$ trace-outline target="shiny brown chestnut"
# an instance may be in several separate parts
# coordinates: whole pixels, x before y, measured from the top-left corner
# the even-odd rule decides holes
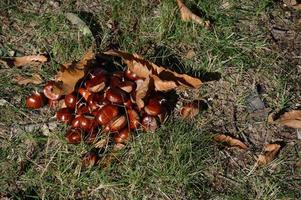
[[[26,102],[26,107],[30,109],[37,109],[43,107],[45,103],[45,99],[44,95],[38,92],[35,92],[33,93],[29,96],[27,97]]]
[[[111,88],[107,90],[105,94],[106,99],[113,103],[120,104],[127,101],[129,98],[129,97],[126,92],[125,92],[122,90],[118,88]]]
[[[103,74],[99,74],[101,75],[98,75],[86,81],[86,82],[85,86],[88,91],[95,93],[102,91],[105,88],[106,84],[106,76]]]
[[[128,93],[130,93],[134,90],[136,89],[136,84],[134,82],[130,81],[126,81],[128,80],[121,82],[120,83],[118,86],[119,88]]]
[[[78,116],[77,116],[73,119],[71,124],[72,128],[79,128],[87,132],[89,132],[96,126],[94,122],[94,117],[92,116],[86,116],[80,115]]]
[[[82,136],[81,130],[77,129],[69,129],[65,135],[65,137],[66,141],[70,144],[79,144],[81,142]]]
[[[91,94],[91,92],[84,88],[79,88],[78,92],[79,92],[84,99],[87,100],[88,98]]]
[[[65,104],[68,108],[73,109],[75,109],[76,105],[78,101],[77,97],[73,94],[72,93],[67,95],[66,95],[64,99]]]
[[[139,128],[140,124],[140,118],[138,112],[132,109],[127,109],[127,113],[129,122],[129,125],[128,125],[131,130],[133,130]]]
[[[105,128],[104,129],[105,131],[109,131],[113,132],[118,131],[124,128],[127,124],[127,120],[125,116],[124,115],[120,115],[122,116],[119,116],[110,121],[108,125],[107,124]]]
[[[96,121],[101,125],[107,125],[111,120],[117,116],[118,116],[119,112],[118,107],[113,105],[107,104],[109,105],[106,105],[101,108],[100,109],[96,117]]]
[[[113,139],[116,144],[121,143],[127,143],[129,140],[129,129],[127,128],[124,129],[114,135]]]
[[[129,80],[135,81],[139,79],[139,77],[134,73],[129,70],[128,70],[124,71],[124,73],[125,78],[127,78]]]
[[[88,105],[82,104],[77,108],[76,112],[77,114],[78,115],[89,114],[91,111],[90,107]]]
[[[73,118],[72,111],[68,108],[62,108],[56,112],[56,117],[58,121],[69,124],[70,123],[72,122]]]
[[[142,120],[142,126],[145,131],[148,131],[155,132],[158,127],[158,123],[155,117],[151,116],[145,116]]]
[[[48,106],[53,109],[58,107],[59,105],[59,101],[58,100],[54,100],[48,99]]]
[[[156,116],[162,112],[162,108],[160,102],[159,103],[158,99],[154,98],[150,98],[152,99],[149,99],[148,103],[145,107],[144,109],[147,114],[151,116]]]
[[[57,94],[53,92],[53,88],[55,83],[54,81],[49,81],[44,87],[43,92],[45,96],[49,99],[53,100],[57,100],[62,96],[59,94]]]
[[[111,89],[113,87],[119,87],[119,86],[122,82],[121,78],[117,76],[112,76],[110,79],[110,85]]]
[[[133,103],[132,102],[129,98],[127,101],[122,104],[127,108],[132,108]]]
[[[95,110],[100,107],[100,106],[103,102],[103,98],[104,100],[103,96],[100,95],[96,93],[93,93],[88,97],[87,102],[89,107],[92,111]]]

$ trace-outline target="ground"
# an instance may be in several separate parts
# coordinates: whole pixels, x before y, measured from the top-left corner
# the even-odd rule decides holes
[[[133,1],[86,0],[46,1],[41,0],[23,1],[5,1],[0,1],[0,56],[15,56],[45,53],[50,55],[51,61],[38,68],[0,68],[0,111],[0,157],[1,181],[0,196],[4,199],[266,199],[301,199],[301,144],[298,130],[267,123],[267,115],[271,112],[300,108],[301,98],[300,90],[301,82],[301,39],[300,35],[301,12],[291,7],[284,5],[282,1],[264,0],[247,1],[243,0],[185,1],[188,7],[212,22],[212,27],[208,30],[192,22],[181,22],[176,1],[171,0]],[[77,145],[68,145],[64,139],[65,127],[55,121],[53,112],[46,108],[36,111],[30,111],[25,108],[25,98],[31,91],[40,89],[42,85],[19,86],[10,80],[17,74],[26,75],[39,72],[45,82],[53,78],[60,64],[78,59],[92,45],[98,53],[113,48],[135,53],[139,53],[152,62],[185,72],[193,71],[196,76],[202,77],[204,83],[198,91],[187,91],[186,99],[201,98],[208,102],[209,108],[190,121],[181,120],[176,114],[170,116],[166,123],[162,125],[156,133],[137,133],[126,149],[120,152],[117,160],[105,169],[97,166],[87,170],[81,169],[81,155],[90,148],[83,144]],[[255,168],[256,156],[261,152],[264,145],[273,142],[281,142],[283,146],[275,160],[265,167]],[[230,134],[244,141],[250,148],[246,151],[231,148],[214,142],[212,138],[215,133]],[[75,13],[83,19],[94,35],[84,34],[80,28],[70,23],[65,16],[67,12]]]

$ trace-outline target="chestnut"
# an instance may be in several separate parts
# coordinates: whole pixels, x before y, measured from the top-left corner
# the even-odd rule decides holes
[[[82,97],[86,100],[88,99],[88,98],[91,94],[91,92],[84,88],[79,88],[79,90],[78,90]]]
[[[54,100],[48,99],[48,106],[51,108],[57,108],[59,104],[59,101],[58,100]]]
[[[106,78],[104,74],[100,74],[86,81],[85,86],[88,91],[95,93],[99,92],[105,88],[106,84]]]
[[[93,166],[97,163],[98,159],[98,158],[97,154],[93,152],[88,152],[90,153],[85,154],[82,160],[82,166],[86,168],[92,167]]]
[[[119,116],[110,121],[110,123],[105,127],[105,131],[112,131],[112,132],[121,130],[122,129],[127,125],[127,120],[125,116],[124,115],[120,115],[122,116]]]
[[[121,77],[116,76],[112,76],[110,79],[110,87],[118,87],[122,82]]]
[[[127,78],[129,80],[135,81],[139,79],[139,77],[134,73],[129,70],[128,70],[124,71],[124,73],[125,78]]]
[[[103,101],[104,98],[102,98],[104,97],[96,93],[93,93],[88,97],[87,102],[89,106],[89,107],[92,111],[98,108]]]
[[[106,105],[101,108],[100,109],[96,117],[97,122],[101,125],[105,125],[109,123],[112,119],[116,117],[119,113],[118,107],[113,105]]]
[[[44,87],[43,92],[45,96],[49,99],[53,100],[57,100],[62,96],[59,94],[57,94],[53,92],[53,88],[55,83],[54,81],[49,81]]]
[[[78,101],[77,97],[73,94],[72,93],[67,95],[66,94],[64,101],[66,106],[71,109],[75,109],[76,105]]]
[[[79,115],[81,115],[90,113],[91,111],[89,106],[84,104],[82,104],[77,108],[76,113]]]
[[[132,103],[131,99],[128,99],[127,101],[122,104],[127,108],[131,108],[133,104]]]
[[[138,112],[132,109],[127,109],[127,113],[129,122],[129,127],[131,130],[136,129],[140,126],[140,118]]]
[[[127,94],[127,93],[122,90],[118,88],[111,88],[107,90],[105,94],[106,99],[113,103],[122,104],[120,103],[126,102],[129,98]]]
[[[131,81],[122,81],[124,82],[120,82],[120,84],[118,86],[119,88],[128,93],[130,93],[137,88],[134,87],[136,87],[135,83]]]
[[[34,93],[27,97],[26,102],[26,107],[30,109],[37,109],[43,107],[45,103],[45,99],[44,95],[38,92],[34,92]]]
[[[150,98],[152,99],[149,99],[148,103],[145,107],[144,109],[147,114],[151,116],[156,116],[162,112],[162,108],[160,107],[162,107],[159,101],[157,100],[159,99],[154,98]]]
[[[73,144],[79,144],[81,142],[82,134],[80,130],[78,129],[69,129],[65,135],[65,138],[68,143]]]
[[[129,132],[128,128],[126,128],[122,130],[114,135],[113,139],[116,144],[121,143],[127,143],[129,140]]]
[[[61,108],[61,109],[57,111],[56,116],[57,120],[61,122],[67,123],[67,124],[71,123],[72,119],[73,121],[73,116],[71,110],[68,108]]]
[[[94,122],[94,117],[92,116],[88,116],[78,115],[80,116],[76,116],[73,120],[71,124],[72,128],[79,128],[87,132],[89,132],[96,126]]]
[[[145,116],[142,120],[142,126],[145,131],[148,131],[155,132],[158,127],[158,123],[155,117],[151,116]]]

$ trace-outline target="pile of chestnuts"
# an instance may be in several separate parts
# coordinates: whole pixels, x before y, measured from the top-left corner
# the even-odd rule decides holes
[[[83,141],[88,144],[94,144],[100,134],[106,134],[110,136],[111,141],[117,144],[124,144],[128,142],[132,133],[139,130],[154,132],[165,119],[169,110],[170,103],[166,93],[153,91],[145,100],[145,104],[144,108],[139,109],[135,100],[137,86],[141,80],[136,74],[128,70],[122,71],[108,72],[102,69],[90,71],[83,79],[78,82],[73,92],[67,95],[60,95],[53,92],[54,81],[48,82],[44,87],[42,92],[35,92],[26,98],[26,107],[30,109],[37,109],[47,104],[52,108],[56,107],[62,101],[64,106],[60,106],[56,113],[57,120],[68,125],[68,129],[65,135],[66,141],[71,144],[78,144]]]

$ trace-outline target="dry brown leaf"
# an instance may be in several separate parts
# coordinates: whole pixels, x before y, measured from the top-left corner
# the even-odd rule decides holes
[[[149,91],[151,90],[151,87],[150,78],[146,78],[139,86],[139,88],[137,84],[137,86],[135,100],[138,107],[140,109],[144,107],[144,99]]]
[[[39,63],[43,63],[48,61],[48,58],[44,55],[30,55],[28,56],[17,57],[7,58],[2,58],[0,59],[0,63],[6,64],[7,66],[12,67],[14,66],[19,67],[27,65]]]
[[[274,160],[279,151],[281,147],[281,145],[275,143],[273,144],[267,144],[264,148],[264,153],[258,156],[257,163],[260,166],[266,165],[270,163],[270,162]]]
[[[136,54],[130,54],[125,52],[114,50],[109,51],[104,54],[111,55],[121,57],[127,65],[130,71],[131,71],[141,78],[146,78],[150,77],[154,82],[155,90],[160,91],[168,91],[174,89],[181,86],[185,87],[198,88],[202,85],[202,81],[197,78],[192,77],[186,74],[180,74],[170,70],[163,67],[157,66],[157,65],[146,60],[140,56]]]
[[[225,143],[230,146],[233,147],[237,147],[241,149],[246,149],[248,148],[244,143],[237,139],[233,138],[233,137],[222,134],[219,134],[214,137],[214,139],[215,141]]]
[[[296,0],[283,0],[283,1],[285,5],[293,8],[297,10],[300,10],[301,9],[301,5],[300,1]]]
[[[273,113],[270,114],[268,118],[268,122],[271,123],[275,124],[279,124],[294,128],[301,128],[301,110],[291,110],[293,111],[286,112],[282,115],[279,118],[275,119],[275,114]]]
[[[208,21],[206,21],[193,13],[190,9],[188,9],[182,1],[183,0],[177,0],[177,4],[179,8],[181,17],[182,20],[186,22],[187,21],[193,21],[207,28],[209,28],[210,24],[210,22]]]
[[[39,76],[41,75],[35,74],[32,76],[31,77],[18,75],[13,78],[13,81],[20,85],[26,85],[30,83],[35,84],[41,84],[43,81],[41,77]]]
[[[190,103],[189,103],[183,106],[180,110],[180,116],[184,119],[191,119],[198,115],[199,111],[200,111],[199,106],[200,105],[196,102],[192,102]]]
[[[85,68],[89,66],[91,61],[94,59],[95,55],[91,49],[83,56],[83,57],[80,61],[73,63],[71,63],[65,64],[61,66],[61,70],[57,73],[56,78],[56,84],[53,90],[53,92],[58,94],[65,95],[70,93],[73,91],[75,86],[78,81],[79,80],[84,77],[85,73]]]

